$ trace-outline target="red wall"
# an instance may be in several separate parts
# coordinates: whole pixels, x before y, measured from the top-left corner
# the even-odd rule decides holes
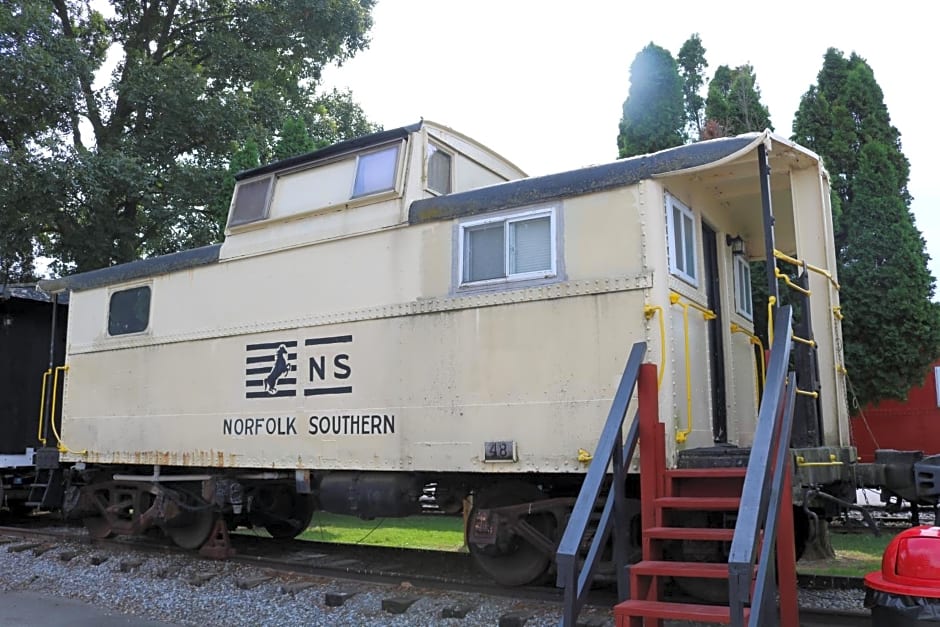
[[[864,462],[873,461],[875,448],[906,450],[921,450],[928,454],[940,454],[940,410],[937,406],[937,397],[934,367],[940,366],[940,359],[931,366],[927,374],[923,386],[911,388],[906,402],[892,401],[883,401],[878,404],[864,407],[862,412],[867,420],[868,429],[860,413],[850,419],[853,442],[858,449],[860,460]]]

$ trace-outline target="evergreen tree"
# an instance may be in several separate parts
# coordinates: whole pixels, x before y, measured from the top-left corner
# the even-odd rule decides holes
[[[289,117],[284,123],[275,145],[274,152],[274,160],[281,160],[311,152],[316,149],[316,143],[309,133],[303,119],[296,117]]]
[[[702,137],[705,120],[704,109],[706,100],[699,94],[704,83],[704,72],[708,65],[705,56],[705,49],[697,32],[695,33],[683,44],[677,56],[679,72],[683,82],[683,89],[687,127],[687,134],[694,139],[698,139]]]
[[[705,107],[705,116],[709,122],[706,138],[718,136],[731,136],[752,131],[773,130],[768,109],[761,101],[761,96],[752,65],[746,64],[733,69],[725,65],[719,66],[709,86]]]
[[[678,71],[676,63],[670,52],[651,43],[636,55],[630,69],[630,88],[628,97],[624,103],[618,145],[620,158],[649,153],[680,145],[684,142],[685,111],[683,99],[683,83]]]
[[[925,244],[909,208],[911,198],[908,191],[909,164],[901,149],[900,133],[891,123],[882,93],[866,60],[853,53],[848,59],[837,49],[828,49],[816,83],[804,95],[794,119],[794,140],[818,152],[823,158],[831,178],[834,197],[834,220],[842,304],[845,359],[854,389],[862,404],[888,398],[904,399],[910,386],[921,384],[930,363],[940,354],[940,305],[931,301],[936,283],[928,270]]]

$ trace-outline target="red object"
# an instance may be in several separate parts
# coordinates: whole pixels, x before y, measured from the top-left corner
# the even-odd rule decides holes
[[[883,555],[881,571],[872,572],[865,576],[865,584],[872,589],[892,594],[940,599],[940,527],[922,526],[909,529],[897,535],[888,546]]]
[[[737,511],[739,506],[741,490],[746,472],[744,468],[666,469],[665,425],[659,421],[656,367],[646,363],[641,368],[638,385],[642,539],[643,559],[630,567],[630,598],[619,603],[613,608],[617,627],[662,627],[664,621],[673,619],[725,623],[731,623],[731,607],[663,601],[666,579],[682,577],[728,580],[728,563],[668,561],[662,549],[663,541],[703,542],[732,541],[735,529],[674,526],[688,517],[688,510]],[[777,563],[780,586],[780,613],[782,626],[799,624],[796,590],[792,509],[789,497],[785,495],[780,513],[777,541]],[[781,494],[790,495],[789,470]],[[749,620],[750,608],[744,608],[744,620]]]
[[[911,388],[906,401],[885,400],[875,405],[865,406],[860,414],[853,415],[851,419],[851,434],[861,462],[873,462],[875,449],[920,450],[928,455],[940,453],[940,437],[936,428],[940,420],[935,372],[935,367],[940,367],[940,359],[927,370],[923,385]]]

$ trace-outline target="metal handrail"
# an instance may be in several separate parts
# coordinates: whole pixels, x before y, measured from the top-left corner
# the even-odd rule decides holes
[[[789,471],[788,459],[796,388],[794,375],[788,373],[792,332],[792,308],[788,306],[779,309],[776,317],[774,339],[771,349],[766,385],[758,416],[754,440],[750,455],[733,539],[729,555],[729,596],[732,625],[744,626],[744,609],[751,599],[751,587],[755,563],[759,564],[749,625],[760,625],[762,611],[770,598],[775,596],[768,589],[773,579],[768,572],[774,563],[769,552],[776,546],[777,517],[783,495],[782,487]],[[761,531],[763,535],[761,555],[758,563],[757,547],[761,540]]]
[[[614,520],[619,530],[627,529],[625,483],[627,466],[632,458],[639,438],[638,417],[634,417],[625,444],[623,438],[623,424],[633,392],[636,387],[642,361],[647,348],[645,341],[633,345],[594,454],[594,459],[587,472],[556,554],[557,572],[557,586],[565,589],[564,610],[561,626],[573,627],[593,581],[600,555],[610,535]],[[580,548],[585,538],[594,509],[607,478],[608,468],[612,463],[613,471],[611,488],[606,497],[604,507],[588,552],[582,565],[579,559]],[[622,531],[615,537],[614,552],[619,598],[624,600],[627,595],[627,542]]]

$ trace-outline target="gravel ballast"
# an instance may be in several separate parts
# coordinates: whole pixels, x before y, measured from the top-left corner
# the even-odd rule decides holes
[[[320,577],[287,575],[230,562],[204,560],[195,556],[165,555],[91,547],[77,543],[59,543],[53,550],[12,550],[26,543],[19,540],[0,545],[0,591],[22,591],[87,602],[110,612],[181,625],[239,627],[307,625],[386,625],[390,626],[435,625],[470,626],[474,625],[523,624],[527,627],[558,625],[562,609],[558,604],[421,588],[405,580],[391,586]],[[857,589],[837,590],[800,590],[800,606],[838,610],[861,610],[865,591]],[[582,613],[582,619],[591,618],[603,624],[614,625],[609,611],[590,609]]]

